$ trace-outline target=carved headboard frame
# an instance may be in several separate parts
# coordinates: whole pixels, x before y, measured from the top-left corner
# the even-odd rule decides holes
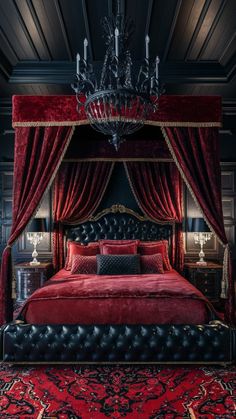
[[[80,242],[86,245],[88,242],[97,241],[103,239],[112,239],[116,240],[121,239],[139,239],[144,241],[148,241],[166,239],[169,241],[172,234],[174,225],[168,222],[159,223],[124,206],[120,204],[115,204],[109,208],[105,209],[83,222],[79,223],[75,226],[65,226],[66,240],[71,240]]]

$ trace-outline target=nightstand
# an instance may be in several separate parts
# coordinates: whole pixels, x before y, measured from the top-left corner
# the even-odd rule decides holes
[[[53,266],[51,262],[43,262],[38,265],[34,266],[29,263],[23,262],[25,263],[20,263],[15,265],[16,289],[16,303],[22,303],[38,288],[42,286],[44,282],[52,276],[53,272]]]
[[[184,268],[184,273],[186,278],[207,297],[212,303],[216,303],[220,301],[221,286],[222,270],[222,265],[217,263],[209,262],[205,265],[199,265],[195,263],[191,262],[192,263],[185,263]]]

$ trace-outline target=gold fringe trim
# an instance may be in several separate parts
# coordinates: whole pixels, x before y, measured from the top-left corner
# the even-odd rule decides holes
[[[219,122],[202,122],[184,121],[180,122],[166,121],[154,121],[148,120],[143,124],[147,125],[165,127],[221,127],[223,123]]]
[[[161,127],[161,130],[173,159],[176,164],[183,179],[190,193],[193,198],[196,205],[203,217],[211,232],[215,234],[216,237],[219,242],[225,249],[224,253],[223,268],[221,287],[222,291],[221,292],[221,298],[227,298],[227,296],[226,292],[228,288],[228,268],[229,248],[227,251],[228,244],[224,244],[216,233],[214,229],[211,225],[206,218],[198,201],[180,165],[176,157],[173,149],[170,142],[167,134],[164,127]]]
[[[165,127],[163,126],[170,127],[221,127],[223,123],[219,122],[204,122],[182,121],[178,122],[168,121],[156,121],[146,120],[144,125],[156,126]],[[13,128],[22,127],[27,127],[50,126],[71,126],[90,125],[89,120],[85,119],[86,120],[68,121],[35,121],[13,122]],[[119,120],[119,117],[115,117],[110,120],[113,121]],[[129,119],[126,120],[129,121]]]
[[[12,124],[13,128],[22,127],[43,127],[62,126],[72,126],[70,127],[84,125],[88,125],[91,123],[87,120],[81,120],[79,121],[37,121],[13,122]]]
[[[223,260],[223,269],[221,285],[221,292],[220,297],[223,299],[227,299],[228,293],[228,272],[229,256],[230,254],[229,249],[229,245],[228,243],[225,247],[224,255]]]
[[[141,206],[135,191],[132,184],[129,174],[127,165],[124,161],[124,166],[129,183],[130,187],[135,198],[135,200],[142,213],[144,213],[147,218],[151,221],[153,221],[156,223],[163,225],[169,224],[170,225],[174,225],[175,223],[175,221],[166,221],[160,220],[156,218],[155,219],[148,216],[145,212]]]

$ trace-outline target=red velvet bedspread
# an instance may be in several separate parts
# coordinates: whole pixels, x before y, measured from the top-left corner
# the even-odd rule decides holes
[[[28,323],[41,324],[128,324],[161,324],[168,323],[179,324],[183,323],[190,324],[200,324],[207,323],[210,319],[210,311],[208,302],[198,290],[174,270],[162,274],[128,275],[122,276],[74,275],[62,269],[41,288],[34,292],[24,305],[21,315]]]

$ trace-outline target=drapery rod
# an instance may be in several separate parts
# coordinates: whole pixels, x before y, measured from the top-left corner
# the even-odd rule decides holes
[[[134,161],[151,162],[173,162],[175,161],[171,158],[104,158],[100,157],[102,158],[80,158],[74,159],[66,158],[61,161],[64,162],[75,162],[102,161],[121,162],[130,162]]]

